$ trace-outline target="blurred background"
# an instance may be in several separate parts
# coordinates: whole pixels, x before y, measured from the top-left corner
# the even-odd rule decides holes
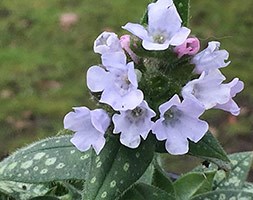
[[[150,0],[130,1],[126,0],[27,0],[0,0],[0,160],[16,149],[36,140],[55,135],[63,126],[62,121],[65,114],[70,111],[72,106],[84,106],[94,107],[87,90],[85,76],[87,68],[92,65],[100,63],[100,57],[93,52],[93,42],[100,33],[105,30],[114,31],[119,35],[127,33],[120,27],[128,22],[138,22]],[[227,82],[231,81],[233,77],[238,77],[245,82],[245,90],[235,98],[241,107],[241,116],[235,117],[222,111],[207,111],[204,118],[208,121],[213,132],[228,152],[246,151],[253,150],[253,29],[253,1],[245,0],[233,0],[213,1],[191,0],[191,13],[190,26],[193,35],[197,36],[201,41],[203,50],[208,41],[217,40],[221,42],[221,48],[229,51],[231,63],[227,68],[222,70],[227,78]],[[251,181],[253,177],[251,173]]]

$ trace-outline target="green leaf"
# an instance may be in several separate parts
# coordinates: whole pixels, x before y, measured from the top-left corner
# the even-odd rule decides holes
[[[33,197],[44,195],[49,191],[49,188],[44,185],[40,184],[33,184],[21,183],[10,181],[0,181],[0,192],[7,195],[12,197],[16,199],[22,200],[26,200]]]
[[[199,157],[205,160],[215,163],[220,168],[226,170],[224,171],[229,171],[231,168],[231,164],[229,158],[228,158],[226,153],[221,146],[215,137],[209,132],[208,131],[205,135],[198,143],[190,142],[189,150],[188,154],[192,155],[193,156]]]
[[[166,173],[158,164],[159,163],[155,163],[155,167],[153,175],[152,185],[161,189],[167,192],[171,196],[175,198],[175,190],[172,182]]]
[[[171,196],[163,190],[160,189],[153,186],[142,183],[139,183],[135,185],[123,195],[124,196],[119,199],[122,200],[174,200],[176,199],[172,196]]]
[[[183,26],[187,26],[188,25],[189,15],[190,0],[174,0],[174,3],[177,8],[179,15],[180,15],[183,22]]]
[[[218,191],[214,191],[203,194],[198,195],[190,199],[193,200],[212,200],[216,199],[225,200],[244,200],[253,200],[253,198],[252,193],[245,192],[240,190],[216,190]]]
[[[144,183],[150,185],[152,184],[152,182],[154,171],[154,167],[153,163],[151,163],[144,173],[140,178],[138,181],[139,182]]]
[[[91,154],[91,150],[84,153],[79,151],[71,144],[70,140],[71,136],[62,136],[58,137],[55,137],[43,140],[30,145],[25,148],[19,150],[15,153],[1,162],[0,165],[0,180],[13,181],[28,183],[42,183],[60,180],[79,180],[86,179],[87,175],[87,171],[86,169],[90,162],[89,158]]]
[[[73,200],[71,199],[76,200],[81,200],[82,198],[82,191],[79,190],[71,184],[66,182],[63,182],[62,184],[66,189],[67,187],[68,193],[68,194],[64,195],[69,197],[69,199]]]
[[[197,173],[195,172],[186,174],[179,178],[174,184],[174,186],[176,193],[177,198],[181,200],[188,200],[193,196],[197,194],[209,191],[211,191],[212,187],[212,184],[215,173],[215,171],[211,172],[205,173]]]
[[[38,197],[36,197],[28,200],[61,200],[57,198],[52,196],[40,196]]]
[[[110,200],[119,198],[121,194],[131,187],[144,173],[150,164],[153,158],[154,150],[154,144],[153,137],[148,137],[148,139],[141,144],[137,149],[131,149],[126,147],[119,143],[119,138],[114,136],[109,139],[98,157],[94,153],[90,158],[91,162],[87,169],[89,177],[85,183],[84,192],[84,199],[94,200],[99,199]]]
[[[232,164],[232,168],[228,174],[227,178],[223,176],[222,172],[218,172],[216,175],[214,184],[214,188],[219,189],[239,189],[243,187],[244,183],[246,180],[250,169],[252,165],[253,156],[253,152],[244,152],[240,153],[237,153],[229,155],[229,159],[230,159]]]

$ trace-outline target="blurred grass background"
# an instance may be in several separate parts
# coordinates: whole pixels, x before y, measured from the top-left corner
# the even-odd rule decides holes
[[[65,114],[70,111],[72,106],[78,106],[85,105],[90,107],[94,106],[90,100],[88,91],[85,84],[85,74],[88,67],[100,62],[99,55],[93,53],[93,41],[103,30],[111,30],[120,35],[126,32],[120,27],[128,22],[138,22],[144,11],[149,0],[132,1],[128,0],[44,0],[0,0],[0,135],[0,158],[5,156],[15,149],[36,140],[56,134],[58,130],[63,128],[62,121]],[[213,1],[191,0],[191,15],[190,26],[193,34],[200,38],[204,48],[208,41],[217,40],[221,42],[221,48],[227,49],[230,53],[231,65],[223,70],[228,82],[234,77],[238,77],[245,82],[245,90],[235,98],[242,108],[241,115],[236,118],[222,111],[208,111],[204,118],[209,122],[214,134],[218,137],[228,152],[233,152],[247,150],[253,150],[253,50],[253,1],[245,0],[233,0]],[[71,13],[75,14],[75,21],[71,24],[61,22],[62,14]]]

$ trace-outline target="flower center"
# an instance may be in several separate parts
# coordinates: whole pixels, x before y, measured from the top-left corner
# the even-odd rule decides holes
[[[128,74],[126,73],[122,73],[124,74],[116,74],[115,79],[115,84],[118,89],[119,87],[119,91],[121,95],[122,95],[126,94],[130,87],[131,83],[128,78]]]
[[[136,118],[140,117],[144,114],[144,110],[140,107],[136,107],[135,109],[131,111],[131,115]]]
[[[154,35],[153,38],[154,42],[159,43],[157,44],[162,44],[166,41],[166,37],[165,36],[161,34],[156,34],[158,35]]]
[[[180,115],[181,116],[183,115],[182,111],[178,109],[174,104],[171,108],[164,113],[164,119],[166,119],[162,122],[165,123],[167,125],[173,126],[178,122],[179,122]]]
[[[132,123],[138,123],[142,122],[143,124],[146,114],[146,109],[141,107],[136,107],[136,108],[132,110],[126,111],[127,112],[128,120]]]
[[[108,45],[107,42],[107,41],[109,37],[109,35],[105,35],[107,36],[103,35],[99,40],[99,43],[97,44],[102,45]]]

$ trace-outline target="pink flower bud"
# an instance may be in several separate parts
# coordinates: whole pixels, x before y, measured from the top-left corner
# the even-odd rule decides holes
[[[194,55],[199,51],[200,47],[200,43],[198,39],[199,38],[194,37],[192,38],[187,38],[185,42],[184,43],[180,45],[175,47],[174,50],[174,52],[178,54],[178,58],[180,58],[184,55]]]
[[[131,50],[130,45],[130,35],[124,35],[120,37],[120,42],[121,46],[128,54],[135,63],[138,63],[138,59],[139,60],[136,54]]]

